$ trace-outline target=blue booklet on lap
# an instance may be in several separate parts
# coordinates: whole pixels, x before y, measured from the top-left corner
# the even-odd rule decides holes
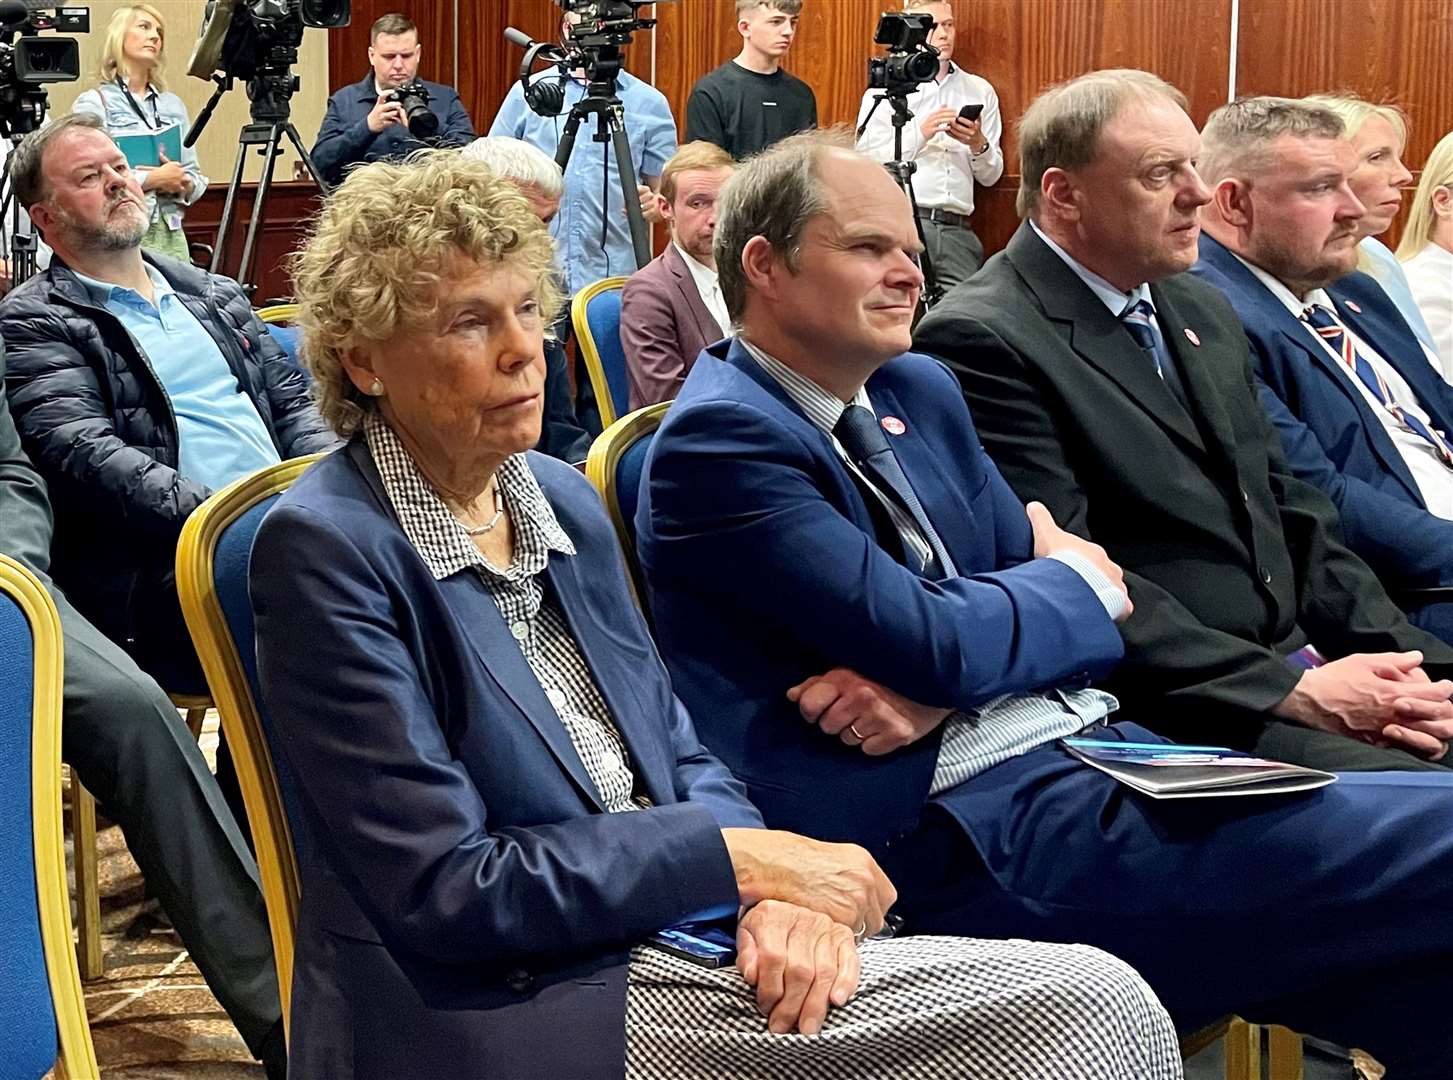
[[[182,132],[179,124],[169,124],[155,131],[115,134],[113,138],[118,147],[122,150],[132,168],[154,168],[163,163],[163,153],[166,161],[180,161],[182,154]]]
[[[1060,742],[1074,756],[1134,789],[1157,799],[1276,794],[1313,790],[1335,782],[1336,774],[1256,757],[1221,747],[1191,746],[1172,744],[1119,742],[1071,737]]]

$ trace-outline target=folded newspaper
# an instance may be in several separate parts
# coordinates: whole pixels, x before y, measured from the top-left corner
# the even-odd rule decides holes
[[[1275,794],[1305,791],[1328,785],[1337,779],[1332,773],[1256,757],[1225,748],[1164,743],[1140,743],[1071,738],[1060,742],[1074,756],[1138,791],[1159,799]]]

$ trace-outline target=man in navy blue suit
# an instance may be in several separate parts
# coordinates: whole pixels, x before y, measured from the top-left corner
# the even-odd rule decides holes
[[[1312,104],[1276,98],[1251,98],[1217,109],[1206,124],[1201,169],[1214,197],[1200,212],[1205,235],[1196,272],[1227,294],[1245,326],[1261,397],[1280,434],[1292,472],[1325,491],[1339,509],[1346,541],[1374,570],[1415,623],[1453,642],[1453,603],[1420,604],[1411,589],[1453,585],[1453,451],[1445,434],[1453,429],[1453,392],[1394,304],[1373,278],[1356,270],[1358,225],[1366,211],[1347,184],[1356,157],[1337,114]]]
[[[395,92],[408,85],[420,82],[428,93],[428,109],[434,119],[438,133],[425,136],[428,146],[462,147],[475,138],[474,126],[456,91],[449,86],[417,79],[422,50],[416,24],[401,14],[385,14],[371,26],[369,51],[370,70],[361,81],[343,88],[328,98],[326,114],[310,156],[325,180],[340,183],[347,167],[358,163],[397,159],[426,145],[424,139],[417,137]]]
[[[1158,803],[1131,794],[1057,745],[1063,735],[1146,742],[1158,738],[1135,724],[1105,722],[1116,701],[1087,684],[1113,666],[1124,648],[1114,620],[1132,612],[1121,570],[1094,544],[1061,531],[1042,506],[1022,507],[980,445],[954,378],[931,358],[906,352],[921,282],[910,206],[881,168],[821,131],[792,137],[744,165],[723,192],[716,244],[722,288],[739,335],[698,359],[651,446],[636,527],[660,645],[704,740],[746,785],[768,825],[866,844],[894,876],[907,929],[1092,942],[1119,954],[1144,973],[1179,1024],[1189,1028],[1229,1011],[1247,1011],[1373,1051],[1402,1076],[1445,1076],[1453,1060],[1439,1029],[1453,940],[1443,915],[1453,897],[1453,849],[1444,822],[1453,805],[1453,776],[1349,773],[1328,789],[1291,799]]]

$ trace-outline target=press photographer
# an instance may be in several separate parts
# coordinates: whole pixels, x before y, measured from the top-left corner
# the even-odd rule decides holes
[[[903,17],[928,16],[934,22],[926,43],[938,51],[937,71],[907,88],[906,103],[914,121],[903,129],[902,157],[916,166],[912,182],[920,224],[939,288],[947,290],[973,274],[983,263],[983,245],[969,224],[975,205],[975,183],[991,187],[1003,174],[1003,159],[999,144],[1002,127],[997,95],[989,82],[953,63],[956,44],[956,23],[952,4],[945,0],[907,0]],[[894,158],[894,135],[891,110],[884,106],[869,116],[883,88],[867,90],[860,109],[858,149],[886,163]]]
[[[348,167],[358,163],[397,159],[425,145],[449,147],[466,145],[475,138],[472,121],[453,87],[417,79],[422,49],[416,25],[402,14],[386,14],[371,27],[368,55],[372,70],[360,81],[330,96],[326,113],[311,155],[324,180],[337,184]]]

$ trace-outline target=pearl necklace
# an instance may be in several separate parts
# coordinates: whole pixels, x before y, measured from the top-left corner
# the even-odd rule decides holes
[[[503,507],[500,489],[497,481],[493,493],[494,513],[490,520],[484,524],[476,527],[471,527],[460,522],[468,536],[475,538],[487,533],[497,526],[503,515]]]

